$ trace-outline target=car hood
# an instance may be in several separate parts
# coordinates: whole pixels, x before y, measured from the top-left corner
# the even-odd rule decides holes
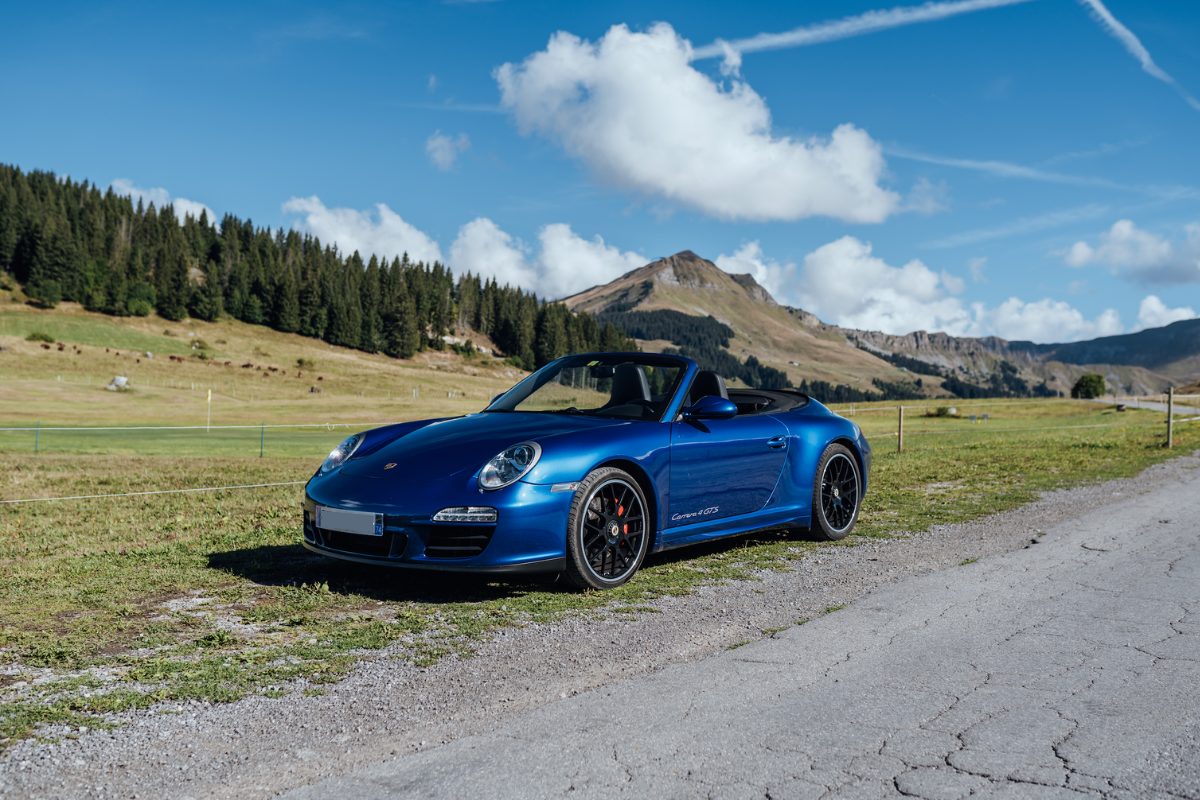
[[[513,412],[485,412],[436,422],[413,431],[359,458],[353,458],[340,469],[342,475],[419,482],[439,480],[466,470],[475,471],[507,447],[525,441],[541,441],[561,434],[628,424],[625,420],[568,415]]]

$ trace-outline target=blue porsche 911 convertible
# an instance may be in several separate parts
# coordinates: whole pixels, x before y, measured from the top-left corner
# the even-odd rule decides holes
[[[401,567],[487,573],[562,573],[579,589],[617,587],[630,579],[649,553],[770,527],[807,528],[824,539],[838,540],[853,530],[867,486],[872,451],[858,426],[797,391],[728,389],[722,377],[680,356],[637,353],[595,353],[561,357],[530,375],[477,414],[390,425],[350,436],[333,451],[306,485],[303,515],[304,544],[310,551],[340,559]]]

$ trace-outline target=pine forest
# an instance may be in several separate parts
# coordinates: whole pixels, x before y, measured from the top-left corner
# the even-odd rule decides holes
[[[16,166],[0,165],[0,268],[12,273],[30,298],[49,308],[64,300],[78,302],[89,310],[119,316],[157,314],[174,322],[190,316],[210,321],[226,314],[243,321],[317,338],[333,344],[406,359],[421,351],[454,348],[473,355],[472,343],[446,343],[452,332],[468,340],[472,332],[488,337],[516,366],[529,370],[571,352],[637,350],[637,344],[611,323],[601,325],[589,314],[574,314],[561,304],[540,302],[535,294],[466,273],[456,277],[442,263],[411,262],[406,254],[395,254],[390,261],[345,254],[311,236],[292,230],[258,228],[227,213],[217,226],[205,213],[178,219],[171,204],[158,208],[95,186],[39,171],[24,173]]]

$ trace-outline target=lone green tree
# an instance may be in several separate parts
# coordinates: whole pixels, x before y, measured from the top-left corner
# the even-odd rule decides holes
[[[1093,399],[1101,396],[1106,392],[1106,387],[1104,379],[1101,375],[1092,373],[1082,375],[1073,386],[1071,390],[1071,397],[1075,399]]]

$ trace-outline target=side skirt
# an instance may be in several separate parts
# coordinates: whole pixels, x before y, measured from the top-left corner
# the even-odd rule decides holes
[[[806,508],[794,506],[790,508],[775,508],[736,517],[725,518],[709,522],[702,522],[666,529],[663,534],[671,538],[661,538],[651,552],[657,553],[676,548],[778,526],[801,527],[810,527],[812,517]]]

